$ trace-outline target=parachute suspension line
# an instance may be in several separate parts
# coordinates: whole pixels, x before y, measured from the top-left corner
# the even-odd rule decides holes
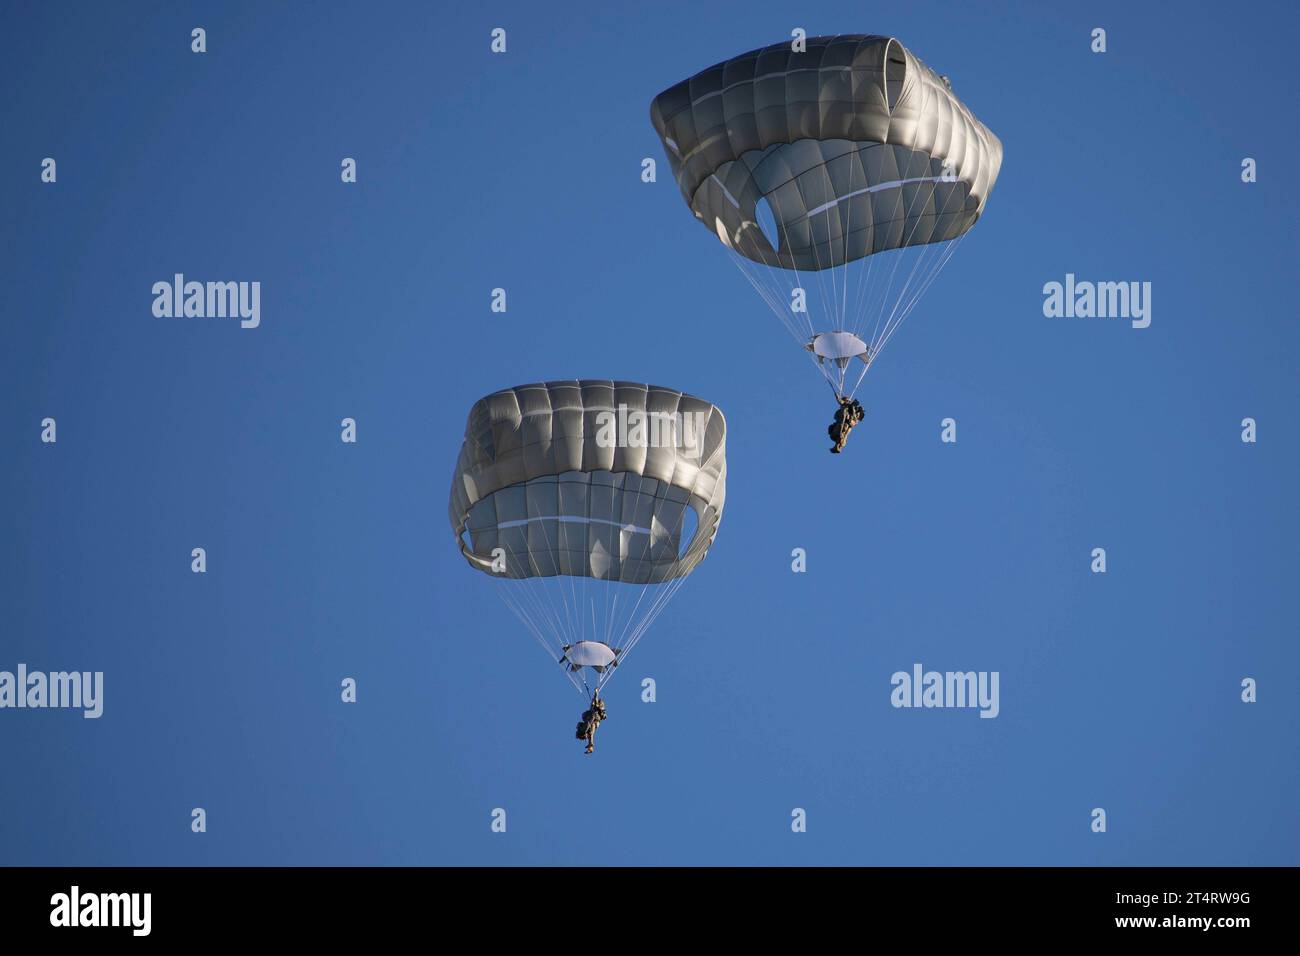
[[[779,305],[780,291],[775,282],[749,267],[753,264],[746,256],[737,252],[735,246],[749,242],[756,251],[758,247],[757,240],[747,236],[743,223],[736,235],[723,244],[736,266],[755,290],[797,339],[797,334]],[[725,192],[727,192],[715,175],[712,177]],[[757,221],[753,224],[757,229]]]
[[[882,304],[889,297],[893,274],[889,271],[889,250],[883,253],[874,251],[881,241],[881,234],[889,230],[891,223],[879,224],[874,220],[874,209],[870,236],[871,251],[845,268],[854,270],[858,287],[855,299],[855,312],[850,318],[855,332],[873,352],[876,346],[875,323],[878,319]],[[906,176],[900,171],[899,176]]]
[[[685,579],[684,574],[676,574],[664,587],[662,582],[656,582],[662,586],[652,600],[644,616],[638,616],[638,612],[650,586],[650,581],[642,585],[633,610],[626,617],[626,621],[618,637],[618,641],[621,648],[620,660],[624,659],[646,630],[675,594]],[[678,511],[678,520],[675,538],[678,543],[678,552],[674,556],[674,562],[681,562],[681,533],[689,506],[689,498]],[[722,451],[719,446],[700,466],[701,470],[708,468]],[[657,519],[665,499],[657,499],[651,521],[652,528]],[[652,542],[648,535],[644,549],[648,550]],[[633,622],[639,622],[629,635]],[[703,436],[697,436],[698,441]]]
[[[847,212],[843,240],[842,257],[844,269],[838,328],[847,330],[847,292],[849,284],[848,263],[848,248],[852,233],[852,213],[853,203],[849,202]],[[853,173],[856,167],[861,160],[860,156],[861,150],[856,148],[851,151],[853,155],[849,162],[849,195],[854,194]],[[863,185],[866,187],[865,170]]]
[[[877,315],[870,342],[871,352],[867,362],[872,362],[915,308],[956,251],[965,232],[955,238],[914,246],[904,246],[889,253],[895,258],[888,282],[884,284],[875,304],[869,311]],[[911,254],[912,267],[905,282],[896,294],[892,293],[899,262],[904,254]],[[958,189],[949,191],[942,208],[935,213],[935,228],[941,227],[945,216],[949,215],[949,205],[955,198],[964,203],[964,198]],[[921,194],[919,189],[909,204],[907,218],[911,219],[912,207]],[[903,242],[909,242],[920,222],[916,220]],[[893,304],[886,318],[885,306],[892,300]],[[862,379],[861,375],[854,389],[854,394]],[[868,263],[876,256],[868,256]]]
[[[671,557],[672,571],[683,558],[682,548],[692,544],[681,540],[690,501],[674,502],[659,485],[640,552],[622,557],[619,561],[643,561],[648,566],[647,580],[638,586],[628,581],[628,588],[637,588],[635,602],[617,580],[592,577],[603,584],[604,595],[589,592],[598,585],[572,581],[576,575],[547,574],[530,550],[526,562],[516,553],[509,554],[513,576],[499,588],[503,601],[552,661],[558,662],[568,681],[588,699],[612,678],[616,670],[611,664],[599,677],[589,681],[585,666],[574,672],[564,659],[566,646],[589,638],[619,649],[618,662],[624,661],[632,648],[649,631],[687,577],[677,572],[668,581],[654,581],[656,529],[673,527],[666,541],[678,547]],[[638,524],[637,516],[615,514],[616,496],[611,494],[603,513],[591,512],[588,517],[602,519],[620,531],[629,519]],[[556,553],[561,542],[552,540],[546,520],[538,521],[548,553]],[[700,467],[708,468],[722,452],[719,447]],[[676,516],[665,523],[661,518],[670,505]],[[604,627],[598,623],[598,603],[603,603]],[[569,581],[553,581],[554,577],[568,577]]]
[[[782,287],[776,268],[753,260],[734,248],[728,247],[729,256],[751,285],[785,327],[799,347],[806,347],[819,331],[808,307],[807,288],[803,277],[796,265],[792,253],[786,252],[790,264],[782,267],[795,273],[797,287],[805,289],[804,310],[802,314],[802,327],[798,325],[789,298],[790,289]],[[837,379],[830,367],[810,354],[809,358],[837,398],[843,394],[843,374]],[[751,250],[756,255],[760,254],[757,243],[742,230],[737,238],[742,249],[746,241],[751,243]],[[819,285],[824,298],[826,294],[825,278],[822,273],[833,269],[818,269]],[[835,296],[834,274],[832,276],[831,297]],[[821,260],[814,244],[814,253],[820,266]],[[847,276],[843,287],[847,290]],[[778,262],[782,254],[778,249]]]
[[[879,341],[887,341],[912,308],[955,249],[955,240],[949,239],[921,246],[908,277],[896,298],[889,316],[885,323],[885,329]],[[935,213],[935,229],[947,213],[947,204],[960,193],[955,189],[949,191],[943,209]],[[922,277],[913,298],[909,301],[907,295],[919,271]],[[917,219],[904,242],[909,242],[919,223]],[[932,247],[940,247],[932,256]],[[920,268],[928,261],[929,265],[927,269]],[[921,194],[919,189],[912,202]],[[908,218],[912,217],[910,208]]]
[[[877,308],[873,307],[872,311],[876,316],[869,342],[874,352],[880,341],[880,322],[886,302],[890,299],[894,280],[900,260],[908,248],[909,234],[895,251],[890,271],[889,279],[881,293]],[[917,187],[909,201],[903,220],[904,225],[912,218],[913,206],[923,191]],[[928,100],[922,99],[921,115],[926,115],[924,111],[929,107]],[[928,88],[923,86],[923,96],[928,96]],[[905,179],[909,177],[900,169],[899,174]],[[911,173],[910,167],[911,158],[909,157],[909,168],[906,173]],[[873,233],[873,244],[875,238]]]
[[[608,637],[611,627],[611,592],[615,589],[608,587],[603,589],[604,593],[602,623],[600,631],[601,639],[608,643]],[[612,601],[615,613],[617,609],[617,596],[615,593]],[[594,611],[594,601],[593,603],[593,613]],[[612,513],[612,504],[610,509]]]
[[[821,213],[825,216],[828,261],[823,264],[813,220],[808,218],[810,243],[815,258],[816,272],[820,297],[817,302],[830,304],[830,309],[825,311],[828,317],[833,316],[837,282],[834,250],[831,238],[831,227],[830,212],[833,206]],[[843,376],[842,369],[837,383],[829,366],[819,362],[838,399],[843,393]],[[808,344],[818,331],[810,310],[806,312],[810,333],[804,344]],[[829,273],[830,289],[829,296],[827,292],[827,273]],[[842,237],[841,241],[847,249],[847,237]],[[793,264],[793,253],[791,253],[791,263]],[[809,305],[805,300],[805,309]],[[799,284],[803,286],[802,277]]]
[[[876,258],[873,253],[868,253],[863,257],[865,264],[860,260],[856,271],[857,287],[855,294],[855,301],[853,312],[845,316],[845,321],[851,321],[854,333],[861,338],[864,332],[865,322],[864,302],[867,291],[875,288],[872,278],[875,272]],[[874,248],[876,240],[876,228],[873,220],[871,227],[871,243]]]
[[[621,642],[614,635],[619,617],[616,612],[622,593],[615,593],[613,597],[614,614],[607,621],[604,631],[599,635],[607,646],[619,648],[618,660],[622,662],[631,646]],[[654,543],[653,531],[656,524],[663,525],[657,520],[666,498],[657,498],[652,508],[649,533],[645,535],[645,540],[640,555],[634,560],[645,561],[652,559],[651,549]],[[658,584],[650,579],[640,585],[637,599],[631,610],[624,615],[625,620],[619,634],[625,634],[627,630],[637,618],[642,601],[652,585]],[[609,512],[606,520],[617,526],[621,526],[623,519],[622,515],[615,516],[613,512],[613,499],[611,495]],[[599,679],[596,685],[597,691],[613,676],[614,669],[611,665]],[[609,591],[614,589],[606,587],[606,603],[609,604]],[[683,511],[680,516],[683,522],[685,515]]]
[[[814,363],[817,364],[818,369],[822,375],[826,380],[829,387],[837,401],[843,394],[842,387],[833,380],[824,363],[817,363],[814,358]]]
[[[563,624],[556,616],[554,605],[541,599],[529,584],[534,581],[541,581],[546,579],[528,576],[502,583],[506,586],[499,589],[503,600],[534,636],[552,661],[559,661],[564,655],[564,634],[573,632],[565,630]],[[585,685],[566,663],[559,662],[566,677],[579,693],[583,693]],[[554,646],[545,639],[540,626],[548,617],[554,622],[551,627],[555,637]],[[523,605],[518,596],[528,597],[534,606],[535,619]],[[511,586],[516,583],[521,585],[518,595],[511,594]],[[539,571],[530,551],[529,558],[533,571]],[[543,533],[547,534],[543,523]]]
[[[633,612],[627,616],[625,625],[617,640],[621,651],[618,660],[623,661],[672,599],[685,580],[686,574],[677,573],[664,587],[662,582],[644,615],[638,616],[638,609],[649,588],[649,584],[643,585]],[[681,535],[687,511],[690,507],[689,498],[678,510],[676,533],[669,540],[676,540],[678,549],[674,557],[675,563],[683,560]],[[701,470],[710,467],[722,451],[718,447],[700,466]],[[606,672],[598,686],[602,686],[612,675],[612,669]],[[658,499],[655,508],[655,519],[663,503],[668,499]],[[697,535],[702,520],[704,516],[700,515],[697,520]],[[690,546],[689,541],[686,545],[688,554]],[[675,567],[674,572],[681,570]]]
[[[882,338],[879,325],[887,303],[894,298],[892,294],[893,285],[899,263],[908,248],[912,248],[909,244],[917,224],[914,220],[911,233],[905,237],[893,257],[888,281],[881,291],[878,301],[872,308],[875,320],[869,342],[873,353],[879,349]],[[923,192],[920,188],[916,188],[909,202],[903,220],[905,225],[912,217],[914,205]],[[923,99],[921,106],[922,116],[929,105],[929,99]],[[910,177],[911,158],[909,156],[909,168],[906,175],[900,170],[900,176],[905,179]],[[923,86],[923,97],[929,97],[929,88]],[[921,249],[918,258],[923,257],[925,250]]]
[[[837,267],[832,266],[831,272],[841,271],[840,293],[837,297],[839,304],[839,320],[833,328],[849,330],[847,311],[848,289],[850,279],[848,254],[852,235],[852,213],[853,203],[849,201],[847,207],[840,252],[841,265]],[[864,366],[853,388],[846,392],[845,387],[847,364],[839,369],[839,381],[833,385],[837,401],[844,396],[852,398],[865,375],[871,355],[863,357]],[[860,160],[860,149],[855,147],[851,152],[849,160],[849,179],[847,195],[851,196],[854,192],[853,173]],[[835,314],[836,299],[831,299],[831,316]],[[828,209],[827,213],[828,233],[830,222]],[[866,183],[864,170],[864,188]],[[835,258],[832,251],[832,263]]]
[[[685,575],[678,575],[661,588],[651,602],[645,614],[639,617],[635,609],[629,614],[615,646],[619,646],[618,662],[624,661],[642,637],[650,628],[685,580]],[[598,680],[597,690],[613,677],[614,670],[611,666]],[[642,591],[637,601],[638,607],[649,585],[642,585]]]
[[[836,247],[834,233],[839,221],[831,219],[833,204],[808,221],[809,241],[817,272],[817,301],[806,299],[802,315],[792,311],[788,287],[784,288],[776,270],[793,273],[799,287],[811,292],[782,233],[777,236],[776,265],[770,265],[770,256],[758,247],[758,224],[743,224],[727,248],[738,268],[799,345],[804,348],[819,332],[844,330],[864,340],[869,349],[856,380],[849,386],[849,371],[835,363],[811,358],[836,397],[854,397],[873,361],[917,305],[951,258],[965,233],[954,238],[911,244],[924,220],[929,219],[932,232],[952,230],[946,219],[964,210],[951,210],[954,201],[964,208],[966,196],[960,188],[944,189],[944,204],[926,216],[916,216],[919,204],[935,202],[937,184],[933,180],[925,186],[899,186],[912,191],[902,215],[901,245],[850,260],[853,231],[852,202],[845,212],[845,222]],[[847,197],[856,191],[856,166],[867,167],[860,155],[873,148],[889,148],[884,144],[859,145],[850,160]],[[934,167],[912,168],[922,160],[912,153],[897,173],[901,180],[923,179]],[[869,223],[871,247],[879,244],[881,232],[899,221],[879,224]],[[822,222],[829,261],[823,261],[816,223]],[[766,196],[779,224],[785,222],[775,195]],[[850,297],[850,283],[857,285]]]
[[[801,328],[794,317],[800,314],[792,311],[790,299],[791,288],[783,288],[774,268],[754,260],[729,245],[728,251],[736,265],[801,347],[806,345],[816,332],[811,316],[806,307],[806,296]],[[738,244],[743,247],[745,242],[749,242],[751,251],[761,257],[761,253],[756,240],[747,235],[742,227],[736,238]],[[788,253],[790,261],[786,268],[794,272],[798,287],[804,287],[803,278],[794,262],[793,255]],[[775,217],[779,223],[784,221],[780,214],[779,204],[769,198],[769,204],[775,205]],[[781,250],[777,249],[778,263],[781,257]]]
[[[641,638],[652,626],[686,579],[683,575],[672,580],[666,587],[666,592],[657,598],[630,636],[621,642],[621,652],[618,657],[620,661],[624,660]],[[608,668],[604,674],[600,676],[597,689],[601,688],[613,675],[613,668]]]
[[[881,254],[869,253],[850,262],[849,256],[852,231],[850,218],[842,238],[841,255],[845,292],[850,280],[849,269],[857,275],[853,311],[849,313],[847,294],[840,302],[838,326],[866,339],[871,350],[863,370],[849,395],[855,394],[869,365],[950,257],[952,239],[914,246],[910,244],[921,221],[912,217],[921,198],[931,201],[936,191],[914,188],[902,221],[912,220],[912,226],[899,247]],[[961,197],[958,190],[949,190],[943,208],[934,213],[933,229],[941,226],[951,200]],[[905,255],[911,262],[911,270],[907,280],[896,295],[894,290],[899,268]],[[880,268],[889,272],[876,280],[876,258],[893,260]],[[922,178],[909,169],[899,170],[900,179]],[[850,194],[854,183],[855,163],[850,165]],[[857,149],[858,154],[880,146],[873,144]],[[917,290],[914,299],[907,296],[915,281]],[[872,245],[877,241],[876,227],[872,225]]]
[[[529,615],[506,590],[502,589],[502,599],[534,636],[548,657],[554,662],[558,660],[557,653],[563,655],[562,641],[557,637],[557,646],[552,646],[534,625]],[[567,679],[581,692],[582,687],[567,665],[560,661],[560,665]]]
[[[572,674],[576,674],[578,678],[580,691],[588,700],[592,699],[594,695],[587,679],[585,669],[580,669],[576,672],[569,672]]]
[[[870,367],[871,362],[875,360],[871,356],[864,363],[861,371],[851,390],[847,393],[847,397],[852,399],[855,395]]]
[[[792,311],[788,289],[783,290],[772,269],[755,262],[734,248],[727,247],[729,256],[771,310],[784,325],[798,344],[805,345],[814,333],[811,319],[807,312],[803,312],[803,321],[807,327],[807,332],[797,326],[795,317],[799,314]],[[742,244],[747,241],[753,243],[752,248],[758,254],[757,243],[742,233],[740,237]]]
[[[881,343],[882,349],[907,317],[919,303],[928,289],[938,277],[959,246],[965,234],[949,241],[941,256],[936,263],[918,286],[917,290],[893,323]]]
[[[950,260],[961,237],[910,246],[922,220],[914,216],[920,202],[933,202],[936,190],[932,186],[928,191],[922,187],[899,187],[913,189],[901,222],[911,223],[898,248],[849,260],[853,231],[852,206],[850,202],[838,248],[834,245],[831,207],[822,212],[829,261],[823,261],[814,222],[809,222],[811,250],[816,262],[818,301],[807,303],[803,314],[795,313],[776,270],[793,273],[800,289],[810,290],[788,246],[776,249],[778,267],[765,263],[756,238],[743,226],[728,247],[730,258],[799,345],[804,348],[819,332],[845,330],[863,339],[869,347],[861,370],[851,385],[847,368],[809,356],[836,397],[854,397],[872,363]],[[941,229],[954,201],[965,203],[960,189],[947,189],[943,207],[933,213],[932,229]],[[855,156],[849,168],[849,195],[856,189],[856,166],[866,164]],[[767,196],[779,223],[785,222],[775,196]],[[869,224],[871,245],[876,245],[881,225]],[[913,170],[906,166],[898,172],[902,179],[912,179]],[[859,156],[868,149],[883,147],[874,143],[855,149]],[[876,259],[889,260],[877,266]]]
[[[804,343],[808,340],[803,338],[790,317],[791,313],[788,306],[780,303],[779,291],[774,292],[771,288],[760,283],[759,278],[760,274],[751,269],[752,264],[748,265],[749,260],[741,254],[728,247],[727,253],[739,270],[797,342]]]
[[[546,652],[550,655],[551,647],[542,632],[524,610],[518,604],[514,597],[503,591],[503,600],[517,616]]]
[[[565,632],[571,639],[576,638],[579,632],[579,625],[582,620],[580,610],[577,606],[577,598],[573,580],[565,575],[557,575],[562,580],[555,582],[564,604],[567,627]],[[544,520],[540,523],[545,540],[548,553],[556,553],[558,542],[552,542]],[[557,535],[559,530],[557,521]]]
[[[956,251],[964,235],[920,247],[920,253],[905,283],[898,293],[893,306],[880,332],[874,339],[873,351],[877,352],[885,346],[906,318],[915,308]],[[937,215],[941,216],[946,214],[946,210]],[[958,195],[954,189],[952,195]]]
[[[515,599],[516,614],[529,623],[535,619],[537,623],[537,629],[541,630],[543,625],[547,626],[555,636],[557,649],[562,642],[562,636],[565,632],[563,623],[550,602],[543,601],[531,585],[533,578],[517,561],[515,567],[520,576],[509,582],[502,582],[506,585],[500,589],[503,598],[510,596]],[[534,617],[530,617],[528,611],[523,606],[523,599],[527,599],[532,605]],[[536,570],[536,564],[529,554],[531,570]],[[548,645],[548,655],[554,657],[555,651]],[[518,593],[512,595],[512,590]]]
[[[889,325],[881,341],[881,348],[889,341],[905,319],[909,315],[955,253],[965,235],[967,230],[955,237],[923,246],[923,253],[930,253],[932,244],[935,248],[926,268],[919,270],[921,277],[909,301],[907,293],[912,284],[913,276],[909,276],[908,282],[900,293]],[[965,212],[965,202],[969,192],[954,187],[948,190],[943,207],[935,213],[935,228],[943,228],[945,217]],[[960,210],[950,210],[948,205],[956,199],[961,206]]]
[[[657,592],[648,607],[645,615],[638,617],[638,611],[642,600],[648,591],[649,584],[643,585],[637,600],[637,605],[629,616],[619,636],[619,644],[625,656],[635,644],[648,625],[675,593],[676,589],[685,578],[680,575],[675,577]],[[632,622],[639,622],[634,628]],[[628,628],[632,628],[630,636]]]
[[[537,603],[543,606],[549,606],[559,621],[559,609],[555,607],[554,602],[548,599],[544,583],[547,577],[529,551],[528,555],[532,573],[523,576],[521,581],[528,582],[525,586],[533,590]],[[556,633],[561,646],[557,649],[562,652],[563,637],[576,634],[574,611],[561,583],[558,587],[560,597],[564,604],[564,614]],[[545,539],[548,553],[555,550],[544,521],[539,524]]]
[[[654,622],[662,608],[675,592],[681,581],[680,577],[671,582],[665,589],[669,592],[663,599],[663,603],[652,604],[635,628],[628,634],[625,625],[624,632],[616,639],[620,652],[617,659],[620,663],[625,660],[640,638]],[[614,668],[606,668],[605,674],[599,676],[597,688],[602,687],[613,676]],[[634,614],[629,620],[628,625],[636,618]]]
[[[558,661],[567,678],[579,693],[590,693],[581,671],[573,673],[568,664],[560,660],[565,654],[564,645],[575,643],[585,635],[585,617],[570,575],[544,575],[529,551],[529,563],[533,574],[523,574],[517,579],[502,583],[506,586],[499,589],[503,599],[515,614],[534,635],[552,661]],[[549,599],[546,582],[552,577],[570,577],[568,582],[556,582],[555,589],[564,605],[564,618],[560,618],[554,602]],[[557,550],[550,538],[545,521],[540,521],[540,526],[546,541],[547,551],[553,553]],[[540,624],[548,622],[556,643],[552,645],[542,637]],[[533,608],[532,615],[523,605],[522,597],[528,598]],[[519,584],[518,594],[510,594],[511,586]],[[517,563],[517,570],[523,571],[522,563]]]
[[[606,603],[608,608],[607,620],[600,639],[611,647],[615,646],[609,637],[617,625],[620,613],[619,609],[625,595],[625,589],[607,581],[604,587]],[[605,518],[614,523],[609,526],[617,528],[621,540],[622,514],[614,515],[614,500],[615,496],[611,493]],[[629,613],[624,609],[623,614]]]
[[[804,309],[802,313],[806,334],[796,335],[797,342],[802,346],[807,344],[816,332],[811,313],[807,310],[807,292],[805,280],[796,263],[793,252],[788,249],[788,243],[781,243],[786,246],[785,254],[788,260],[787,270],[794,272],[796,287],[804,290]],[[768,277],[779,290],[782,284],[774,268],[760,263],[752,263],[753,266]],[[775,194],[768,204],[776,206],[774,212],[779,222],[783,223],[787,220],[780,212],[779,202],[775,202]],[[791,310],[791,288],[785,288],[783,309]],[[781,261],[782,251],[779,247],[776,251],[778,265]],[[778,241],[782,238],[778,229]],[[790,311],[792,315],[800,314]]]
[[[800,315],[791,309],[787,296],[790,290],[781,288],[775,267],[755,262],[733,248],[727,248],[729,256],[775,316],[780,320],[796,343],[805,349],[818,332],[810,311],[807,307],[806,288],[802,276],[794,265],[792,256],[789,269],[795,273],[798,286],[805,289],[805,309],[803,313],[803,327],[797,324],[793,316]],[[842,394],[842,374],[838,382],[829,365],[817,360],[816,356],[809,353],[809,359],[837,398]],[[820,286],[825,294],[824,280]],[[753,250],[758,254],[756,245]]]

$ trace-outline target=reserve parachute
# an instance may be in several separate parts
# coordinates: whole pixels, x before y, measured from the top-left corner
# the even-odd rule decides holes
[[[753,51],[708,68],[660,93],[651,104],[651,117],[686,203],[704,226],[720,240],[750,282],[807,353],[839,397],[851,397],[867,371],[981,215],[1002,163],[1002,143],[956,96],[948,79],[935,73],[895,38],[861,35],[808,38],[801,53],[788,42]]]
[[[606,380],[570,380],[524,385],[499,391],[476,402],[470,412],[452,482],[448,513],[457,542],[470,566],[493,578],[502,598],[577,689],[590,699],[604,686],[689,575],[705,557],[716,534],[725,502],[725,418],[714,405],[670,388]]]

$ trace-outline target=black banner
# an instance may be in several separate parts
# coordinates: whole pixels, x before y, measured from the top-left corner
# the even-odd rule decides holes
[[[623,919],[631,930],[659,934],[679,925],[737,935],[806,930],[815,923],[857,933],[916,934],[919,940],[965,938],[984,941],[1049,936],[1185,940],[1196,936],[1229,943],[1255,930],[1282,930],[1281,908],[1295,872],[1287,868],[906,869],[588,869],[301,868],[0,868],[0,917],[7,940],[76,934],[82,944],[112,937],[210,943],[283,938],[329,942],[383,938],[402,933],[432,934],[449,942],[469,928],[498,940],[515,932],[527,935],[549,925],[586,929]]]

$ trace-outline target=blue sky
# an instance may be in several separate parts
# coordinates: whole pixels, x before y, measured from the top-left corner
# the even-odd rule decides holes
[[[534,5],[64,4],[13,11],[0,46],[5,99],[0,171],[6,286],[0,533],[0,668],[104,670],[105,714],[0,710],[0,862],[76,864],[1297,864],[1297,717],[1297,302],[1293,7],[1275,2],[1232,16],[1186,3],[1175,20],[1149,5],[751,3],[575,5],[561,15]],[[647,115],[653,95],[710,63],[784,38],[794,29],[893,34],[942,74],[1005,145],[1004,167],[983,217],[859,392],[869,415],[842,457],[826,454],[827,392],[799,350],[680,200]],[[728,503],[715,546],[608,690],[610,716],[593,759],[571,737],[582,702],[454,547],[445,506],[468,407],[510,384],[576,376],[648,381],[699,394],[728,414]],[[152,317],[150,286],[173,275],[262,282],[262,326]],[[932,669],[999,671],[1002,713],[891,708],[889,675],[919,662]],[[1043,317],[1042,285],[1065,276],[1152,282],[1153,324]],[[958,419],[958,444],[939,443],[939,420]],[[359,183],[338,182],[342,157],[358,159]],[[191,548],[207,548],[209,573],[189,572]],[[344,676],[359,681],[359,703],[338,702]],[[1259,680],[1259,703],[1238,701],[1244,676]],[[1109,572],[1088,573],[1092,548],[1107,548]],[[358,420],[358,444],[338,441],[341,418]],[[639,181],[644,156],[661,161],[657,184]],[[508,53],[489,53],[489,30],[508,30]],[[192,27],[206,27],[209,53],[189,52]],[[45,156],[58,160],[58,184],[38,182]],[[1108,833],[1089,832],[1091,808],[1107,809]],[[1259,421],[1257,444],[1238,440],[1244,416]],[[1259,183],[1239,181],[1245,156],[1259,160]],[[44,417],[58,420],[58,444],[38,441]],[[207,809],[208,833],[190,833],[191,808]],[[508,314],[488,311],[496,286],[508,289]],[[1108,53],[1089,52],[1095,26],[1108,30]],[[807,809],[808,833],[790,832],[793,807]],[[794,547],[807,549],[808,573],[790,573]],[[639,702],[644,676],[656,678],[658,702]],[[489,832],[494,807],[507,809],[507,833]]]

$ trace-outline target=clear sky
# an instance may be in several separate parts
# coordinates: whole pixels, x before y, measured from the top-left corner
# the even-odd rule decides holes
[[[0,669],[103,670],[105,714],[0,710],[0,862],[79,864],[1297,864],[1297,439],[1295,5],[1264,2],[1223,15],[1204,5],[998,3],[746,3],[538,4],[26,4],[10,7],[0,44],[4,349],[0,349]],[[1005,144],[1005,162],[984,216],[863,385],[867,417],[842,456],[827,455],[828,393],[797,347],[681,201],[647,115],[654,94],[714,62],[791,35],[893,34],[939,72]],[[511,384],[578,376],[679,387],[719,405],[728,417],[728,501],[715,546],[613,682],[597,755],[585,758],[571,731],[582,701],[458,552],[447,521],[447,490],[470,405]],[[913,666],[1000,672],[1000,715],[890,707],[890,675]],[[153,317],[151,286],[179,272],[200,280],[260,280],[262,325]],[[1042,285],[1065,277],[1152,282],[1152,323],[1044,317]],[[507,54],[489,53],[491,28],[507,29]],[[359,183],[340,183],[342,158],[357,159]],[[1258,704],[1239,701],[1242,678],[1258,680]],[[189,52],[193,27],[207,28],[208,53]],[[342,678],[358,680],[358,703],[339,702]],[[958,444],[939,442],[944,417],[958,420]],[[508,313],[489,311],[492,288],[507,288]],[[660,161],[658,183],[640,182],[645,156]],[[190,573],[192,548],[207,549],[208,573]],[[1106,808],[1108,833],[1089,832],[1092,808]],[[190,833],[192,808],[208,811],[208,833]],[[339,441],[342,418],[357,419],[357,444]],[[1258,160],[1258,183],[1241,183],[1242,158]],[[1258,420],[1258,443],[1240,441],[1242,418]],[[39,182],[44,157],[57,159],[57,184]],[[1089,573],[1095,547],[1107,549],[1108,573]],[[641,678],[656,679],[658,702],[640,702]],[[44,417],[57,419],[57,444],[39,441]],[[1090,52],[1092,28],[1107,29],[1107,53]],[[808,572],[791,573],[791,549],[806,549]],[[808,832],[791,833],[792,809],[807,810]],[[507,810],[507,833],[489,832],[496,807]]]

